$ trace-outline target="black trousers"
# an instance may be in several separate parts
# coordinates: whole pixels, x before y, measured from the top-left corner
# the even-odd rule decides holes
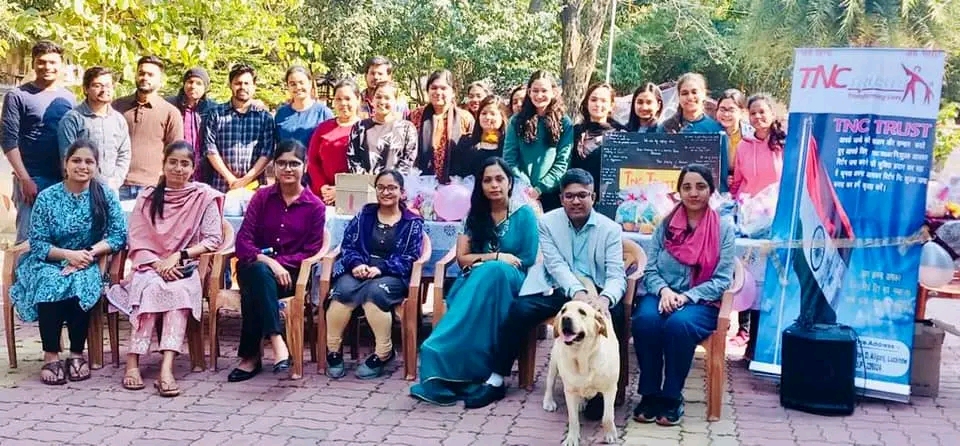
[[[548,296],[537,295],[533,296],[522,296],[515,299],[511,305],[508,317],[502,325],[499,332],[498,342],[493,355],[493,372],[505,377],[509,376],[514,362],[518,357],[522,342],[516,342],[515,339],[523,339],[529,331],[535,328],[546,319],[556,315],[564,304],[571,300],[561,291],[555,291],[552,295]],[[611,316],[617,339],[623,339],[625,328],[625,312],[622,299],[610,309]]]
[[[39,328],[43,351],[49,353],[61,353],[61,338],[63,324],[67,325],[71,353],[79,354],[83,352],[87,340],[90,317],[90,313],[81,309],[78,298],[72,298],[61,301],[37,304]]]
[[[238,264],[238,278],[241,295],[241,307],[242,321],[238,355],[242,359],[258,358],[261,354],[262,341],[274,335],[283,333],[284,329],[280,319],[279,299],[291,295],[293,287],[285,288],[280,287],[272,271],[265,263],[259,262],[248,264]],[[289,269],[292,283],[296,281],[298,271]]]

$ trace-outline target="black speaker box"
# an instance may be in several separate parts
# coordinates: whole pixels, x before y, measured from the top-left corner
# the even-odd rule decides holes
[[[836,325],[817,325],[805,327],[794,324],[782,332],[782,359],[780,393],[780,402],[783,407],[821,415],[849,415],[854,412],[856,401],[855,379],[858,340],[855,332],[850,328]]]

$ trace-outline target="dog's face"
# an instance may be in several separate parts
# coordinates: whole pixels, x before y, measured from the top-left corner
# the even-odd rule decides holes
[[[566,345],[581,343],[586,339],[591,340],[598,336],[608,336],[606,325],[603,314],[584,302],[576,301],[570,301],[565,304],[557,315],[553,326],[555,338],[561,338]]]

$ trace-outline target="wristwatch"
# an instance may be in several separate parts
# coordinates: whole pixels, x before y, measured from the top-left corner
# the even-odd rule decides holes
[[[184,249],[180,251],[180,263],[183,264],[189,259],[188,250]]]

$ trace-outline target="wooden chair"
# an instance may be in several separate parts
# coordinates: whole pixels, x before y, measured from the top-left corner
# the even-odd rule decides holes
[[[623,250],[625,270],[635,269],[627,278],[626,296],[631,296],[631,300],[624,297],[626,323],[625,328],[625,337],[619,340],[621,362],[616,404],[621,404],[625,399],[625,390],[628,379],[629,369],[628,357],[629,353],[630,313],[629,309],[632,302],[632,296],[636,291],[636,283],[642,275],[648,259],[641,247],[630,239],[623,238]],[[533,389],[536,355],[538,326],[530,331],[523,341],[518,360],[518,386],[529,390]],[[435,287],[433,324],[436,325],[446,310],[442,287]],[[435,273],[439,276],[456,257],[455,247],[438,262]],[[553,323],[554,316],[545,319],[540,325]]]
[[[706,379],[707,415],[708,421],[716,421],[720,419],[722,404],[723,386],[726,379],[726,355],[725,351],[726,345],[726,336],[730,326],[730,314],[732,310],[733,296],[742,289],[744,277],[743,267],[739,259],[736,258],[733,282],[728,290],[723,293],[717,327],[713,334],[700,344],[706,351],[705,361]],[[628,293],[625,303],[631,310],[633,307],[634,293]],[[625,378],[621,374],[621,384]],[[630,322],[628,317],[628,330],[630,327]],[[628,310],[628,314],[632,311]]]
[[[401,323],[401,340],[404,362],[404,376],[406,380],[412,381],[417,379],[418,343],[418,337],[422,304],[426,294],[423,286],[424,278],[422,272],[424,264],[429,261],[432,253],[432,244],[428,235],[424,232],[422,242],[420,258],[415,261],[413,265],[406,298],[396,308],[396,317]],[[317,310],[317,335],[315,341],[315,348],[318,352],[318,373],[324,373],[327,366],[326,359],[327,355],[325,309],[324,303],[330,293],[333,265],[340,252],[339,246],[323,259],[322,273],[320,284],[320,294],[321,302]],[[356,346],[353,354],[356,358]]]
[[[953,280],[948,284],[941,287],[933,288],[928,288],[922,285],[918,285],[918,292],[916,306],[915,319],[919,321],[925,319],[926,306],[929,299],[939,298],[946,299],[960,299],[960,274],[955,272]]]
[[[331,237],[329,230],[324,229],[322,247],[316,254],[302,261],[294,289],[294,295],[280,299],[280,312],[285,321],[286,340],[288,344],[293,364],[291,376],[294,380],[303,376],[303,364],[304,330],[309,331],[312,337],[314,329],[312,318],[304,318],[306,308],[309,303],[306,298],[307,287],[314,266],[320,262],[330,249]],[[224,289],[223,275],[225,263],[236,257],[234,246],[217,253],[213,256],[211,278],[208,282],[207,294],[209,305],[209,316],[210,368],[216,372],[219,353],[218,324],[219,313],[222,309],[240,313],[240,290]],[[307,322],[310,326],[305,328]]]
[[[5,250],[2,277],[2,301],[6,343],[10,368],[18,367],[14,329],[14,309],[10,294],[13,285],[16,280],[16,268],[22,256],[29,251],[29,242],[23,242]],[[90,322],[88,330],[88,351],[89,367],[93,370],[102,368],[104,363],[103,336],[103,298],[90,310]],[[98,265],[102,275],[107,269],[109,255],[100,257]]]
[[[192,317],[188,318],[187,339],[192,371],[197,372],[205,370],[204,350],[202,330],[202,314],[201,321],[194,320]],[[113,364],[115,368],[120,366],[119,337],[119,312],[107,312],[108,328]],[[124,250],[116,255],[110,265],[110,276],[112,284],[118,284],[125,278],[128,251]],[[201,280],[201,290],[205,290],[211,266],[215,253],[207,253],[200,256],[197,271]],[[235,232],[233,226],[225,219],[222,224],[223,240],[218,250],[232,249],[235,243]],[[157,323],[158,337],[162,331],[162,323]]]

